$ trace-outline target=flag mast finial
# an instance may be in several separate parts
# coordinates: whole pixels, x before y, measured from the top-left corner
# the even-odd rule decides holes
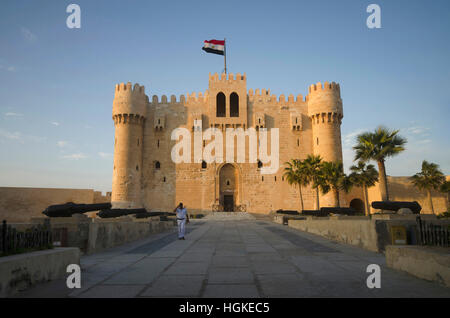
[[[226,59],[226,40],[224,37],[224,66],[225,74],[227,74]]]

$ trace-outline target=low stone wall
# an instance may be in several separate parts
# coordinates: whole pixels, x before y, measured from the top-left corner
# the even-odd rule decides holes
[[[96,219],[89,225],[89,233],[86,254],[91,254],[108,248],[121,245],[125,243],[134,241],[148,236],[154,234],[166,231],[175,226],[174,225],[173,221],[149,221],[133,220],[132,217],[124,220],[110,221],[106,220]]]
[[[436,281],[450,288],[450,248],[442,248],[423,246],[395,246],[391,245],[386,247],[386,262],[388,266],[394,269],[404,271],[417,277],[431,281]]]
[[[344,216],[316,217],[308,216],[303,220],[288,220],[288,226],[307,232],[319,235],[340,242],[353,245],[376,252],[384,252],[386,246],[391,244],[391,226],[402,226],[406,228],[408,244],[417,244],[418,237],[416,226],[416,215],[372,215],[372,217],[364,216]],[[450,221],[444,221],[438,220],[434,215],[421,215],[422,220],[433,221],[434,224],[450,224]]]
[[[159,221],[159,218],[138,219],[129,216],[107,219],[94,218],[89,218],[81,214],[76,214],[71,217],[50,218],[50,223],[51,227],[54,232],[65,230],[67,234],[66,241],[64,246],[73,247],[78,247],[82,254],[91,254],[109,248],[117,246],[143,238],[150,235],[166,231],[175,226],[174,220],[163,221]],[[23,231],[37,224],[43,223],[46,217],[40,217],[38,218],[33,218],[31,223],[15,223],[9,224],[18,230]]]
[[[276,223],[281,224],[285,224],[287,225],[289,220],[303,220],[307,218],[304,216],[281,214],[277,214],[273,216],[273,221]]]
[[[370,220],[369,217],[308,217],[304,220],[288,220],[288,226],[297,229],[322,236],[333,240],[361,247],[373,251],[379,251],[377,240],[377,234],[375,224],[375,222]]]
[[[56,248],[47,250],[0,257],[0,297],[5,297],[13,295],[19,291],[24,290],[38,283],[58,279],[68,275],[66,272],[67,266],[71,264],[80,264],[80,252],[78,248]]]

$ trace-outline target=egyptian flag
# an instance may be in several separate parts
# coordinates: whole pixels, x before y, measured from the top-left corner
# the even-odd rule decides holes
[[[225,41],[223,40],[213,40],[215,39],[208,41],[204,40],[204,45],[202,49],[208,53],[211,53],[220,55],[224,55],[225,47]]]

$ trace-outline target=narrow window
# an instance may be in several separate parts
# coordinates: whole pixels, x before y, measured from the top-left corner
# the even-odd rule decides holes
[[[297,139],[297,146],[299,146],[299,139]]]
[[[316,140],[318,146],[319,144],[319,138],[317,136],[317,142]]]
[[[227,187],[228,186],[230,185],[230,181],[228,179],[226,182]]]
[[[139,171],[139,168],[137,164],[136,167],[136,171]]]
[[[160,140],[158,138],[157,142],[157,146],[159,149],[160,144]]]
[[[164,177],[163,180],[163,182],[166,182],[166,177]]]
[[[264,176],[262,176],[262,181],[264,181]]]
[[[239,97],[237,93],[233,92],[230,96],[230,117],[239,117]]]
[[[155,165],[155,169],[158,170],[160,169],[160,162],[158,161],[156,161]]]
[[[263,166],[263,165],[261,161],[259,159],[257,163],[259,169],[260,168]]]
[[[203,160],[201,165],[202,169],[206,169],[207,168],[207,164],[206,161]]]
[[[217,94],[216,99],[216,117],[225,117],[226,115],[225,96],[222,92],[221,92]]]
[[[275,183],[277,181],[277,177],[275,175],[274,179]]]
[[[137,146],[139,146],[139,137],[137,140]]]

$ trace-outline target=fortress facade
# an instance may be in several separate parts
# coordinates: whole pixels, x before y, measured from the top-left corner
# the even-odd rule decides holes
[[[343,109],[339,83],[311,84],[306,96],[275,96],[265,89],[247,90],[246,74],[209,74],[209,86],[205,93],[193,93],[179,98],[162,96],[160,101],[156,95],[150,101],[142,85],[128,83],[116,85],[113,106],[113,119],[115,124],[114,161],[112,191],[112,203],[115,208],[134,208],[143,207],[151,211],[171,211],[179,202],[183,202],[190,211],[242,211],[264,213],[280,209],[301,209],[298,189],[289,185],[283,176],[284,163],[295,158],[304,159],[309,154],[319,155],[326,161],[342,161],[341,128]],[[236,159],[238,142],[232,147],[226,146],[226,128],[255,129],[259,146],[262,131],[266,128],[270,136],[272,128],[278,128],[279,138],[279,169],[271,174],[260,173],[264,165],[259,159],[255,162],[226,162],[226,153],[232,151]],[[223,162],[207,162],[194,157],[194,134],[191,134],[191,161],[176,164],[172,159],[171,153],[177,141],[170,138],[175,128],[185,128],[191,132],[215,127],[223,132]],[[305,209],[315,209],[315,190],[308,187],[303,189]],[[334,206],[332,193],[320,197],[320,206]],[[354,191],[341,199],[341,206],[348,205],[351,196],[361,198],[360,192]],[[201,140],[199,146],[205,149],[212,140]],[[246,137],[245,152],[248,158],[250,137]]]

